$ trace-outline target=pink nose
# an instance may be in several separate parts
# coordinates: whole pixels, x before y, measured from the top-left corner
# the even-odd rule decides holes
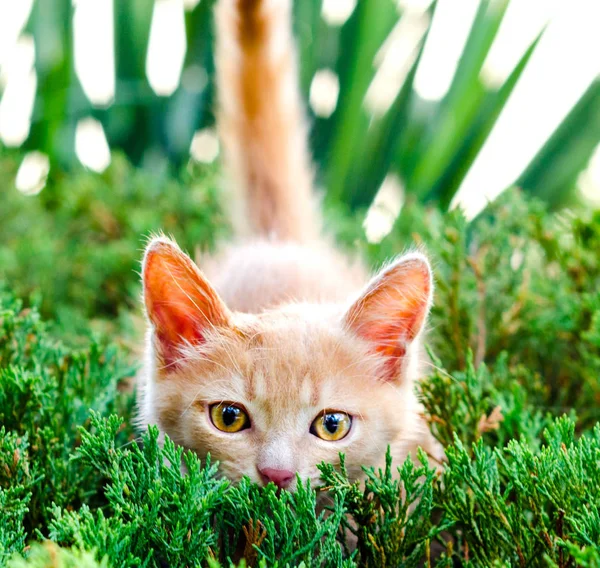
[[[264,483],[272,482],[280,488],[283,489],[288,487],[291,483],[294,478],[295,474],[293,472],[286,470],[282,470],[270,468],[266,468],[259,470]]]

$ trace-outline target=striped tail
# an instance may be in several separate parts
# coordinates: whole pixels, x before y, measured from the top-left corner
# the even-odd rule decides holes
[[[216,26],[216,63],[219,106],[218,127],[224,150],[225,167],[236,193],[232,202],[232,217],[239,234],[286,241],[307,242],[318,236],[319,223],[313,191],[313,172],[308,147],[308,131],[299,89],[296,56],[291,25],[291,0],[219,0],[215,10]]]

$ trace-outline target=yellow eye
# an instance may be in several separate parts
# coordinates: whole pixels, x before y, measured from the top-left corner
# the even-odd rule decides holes
[[[232,433],[238,432],[247,428],[251,425],[248,415],[245,410],[236,404],[224,402],[224,403],[215,404],[210,407],[210,417],[215,427],[223,432]]]
[[[347,413],[341,412],[335,412],[325,411],[316,417],[311,426],[310,432],[314,435],[326,441],[337,441],[343,439],[349,432],[351,427],[352,421],[351,417]]]

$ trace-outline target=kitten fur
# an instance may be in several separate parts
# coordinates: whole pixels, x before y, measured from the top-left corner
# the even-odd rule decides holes
[[[228,200],[238,239],[201,263],[203,271],[168,238],[158,237],[149,241],[143,263],[143,287],[148,326],[144,368],[138,389],[140,425],[156,424],[178,444],[219,461],[221,474],[235,481],[245,475],[260,484],[269,480],[264,471],[289,471],[316,485],[320,481],[316,464],[324,461],[337,464],[343,451],[351,478],[362,478],[361,464],[381,466],[388,444],[398,465],[420,445],[438,460],[442,456],[424,421],[413,389],[422,372],[422,332],[432,299],[433,285],[430,266],[424,255],[413,253],[397,258],[370,280],[363,266],[339,253],[321,234],[321,223],[313,189],[313,173],[307,145],[307,128],[298,87],[296,58],[291,28],[291,0],[220,0],[216,7],[216,63],[219,106],[218,124],[224,152],[224,163],[233,194]],[[310,433],[311,422],[324,410],[346,412],[353,418],[347,437],[331,443]],[[208,408],[220,402],[236,403],[247,410],[251,427],[236,433],[225,433],[213,426]]]

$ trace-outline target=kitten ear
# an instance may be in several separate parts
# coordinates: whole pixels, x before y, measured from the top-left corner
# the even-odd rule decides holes
[[[168,239],[161,237],[152,240],[146,249],[142,272],[144,299],[147,315],[154,326],[159,354],[165,365],[173,364],[178,359],[178,348],[187,343],[198,343],[203,341],[206,331],[218,327],[229,326],[231,314],[216,292],[190,258],[182,252],[176,244]]]
[[[385,369],[395,376],[398,365],[405,353],[408,346],[420,332],[424,324],[432,302],[433,279],[430,264],[424,255],[412,253],[401,257],[374,277],[360,297],[352,306],[345,316],[345,321],[348,328],[365,340],[372,343],[376,352],[390,358]]]

